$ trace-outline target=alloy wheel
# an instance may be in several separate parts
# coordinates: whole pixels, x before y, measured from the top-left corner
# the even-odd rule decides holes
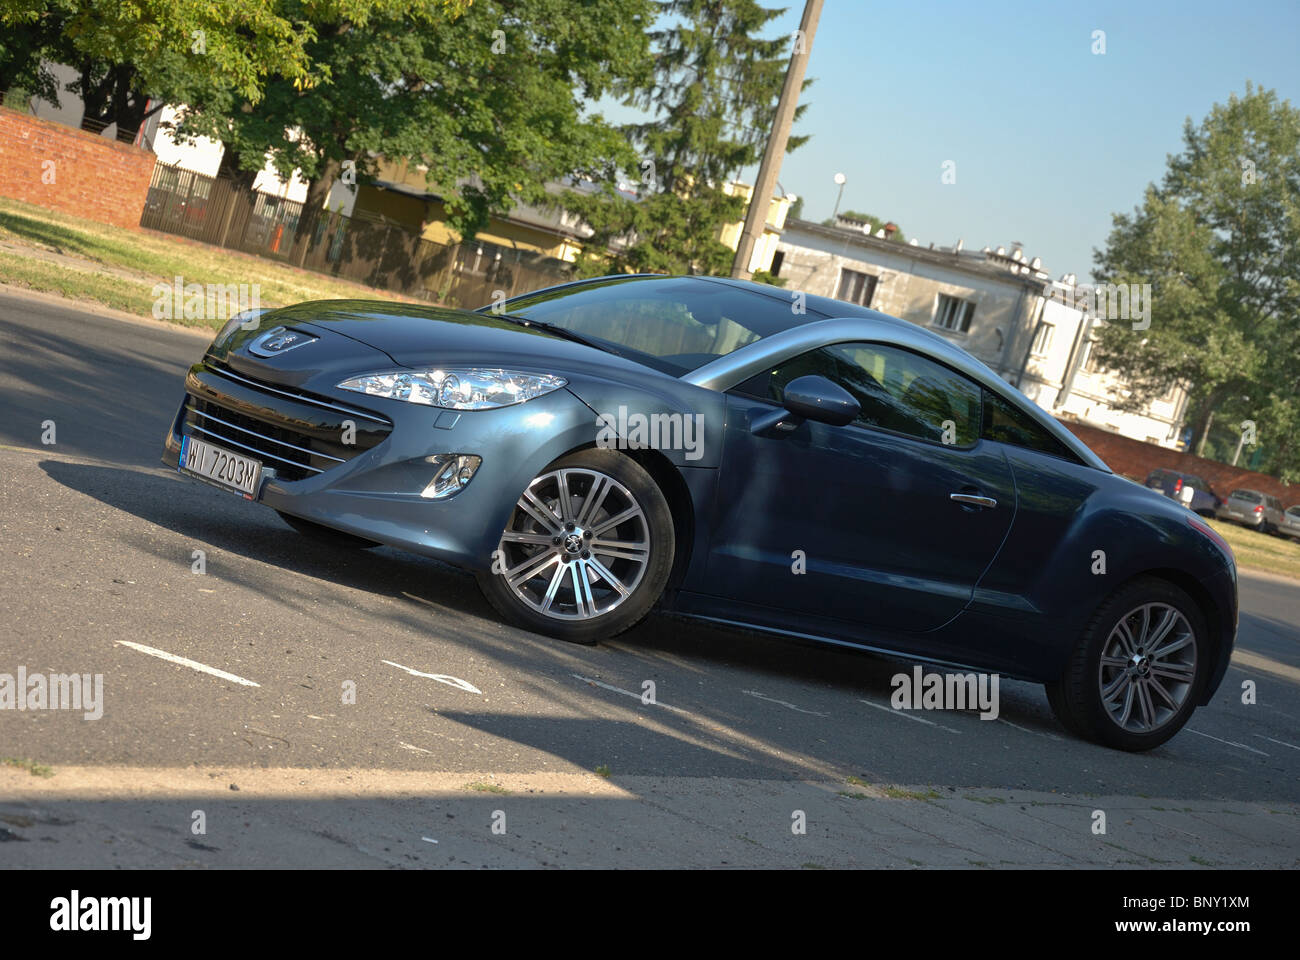
[[[1103,706],[1110,719],[1123,730],[1135,733],[1149,733],[1161,728],[1178,714],[1191,692],[1196,675],[1196,644],[1193,630],[1186,617],[1175,607],[1167,603],[1153,602],[1136,607],[1118,620],[1103,645],[1099,665],[1100,690]]]
[[[536,477],[521,496],[499,544],[500,563],[493,571],[503,577],[516,598],[541,615],[557,620],[584,621],[609,614],[633,595],[645,574],[651,551],[650,527],[644,509],[626,485],[598,470],[583,468],[561,468]]]

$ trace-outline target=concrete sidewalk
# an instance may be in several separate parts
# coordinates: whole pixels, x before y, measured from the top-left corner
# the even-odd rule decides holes
[[[904,868],[941,867],[1292,867],[1300,865],[1300,806],[1281,803],[1163,801],[1137,797],[1079,797],[1037,792],[809,781],[597,776],[578,772],[506,775],[342,769],[256,768],[60,767],[49,777],[0,766],[0,842],[0,866],[29,868],[274,867]],[[1095,811],[1104,812],[1106,833],[1093,833]],[[201,813],[206,833],[192,832]],[[806,833],[794,833],[801,811]]]

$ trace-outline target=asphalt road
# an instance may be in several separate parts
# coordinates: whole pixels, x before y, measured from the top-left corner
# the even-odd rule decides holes
[[[1004,681],[997,721],[963,713],[903,714],[887,707],[898,662],[655,616],[615,641],[584,649],[500,625],[466,573],[388,548],[354,553],[305,541],[265,508],[178,476],[158,463],[161,440],[180,399],[183,370],[200,356],[206,338],[184,330],[96,315],[63,301],[0,291],[0,671],[103,674],[104,715],[0,710],[0,756],[50,766],[52,777],[0,765],[0,842],[0,865],[768,865],[777,866],[1300,864],[1300,584],[1242,575],[1239,653],[1219,693],[1169,745],[1135,756],[1072,739],[1052,718],[1041,687]],[[213,823],[201,834],[191,825],[200,806]],[[162,659],[157,652],[193,661],[225,676]],[[641,703],[644,681],[654,681],[656,704]],[[1256,703],[1242,703],[1243,682],[1255,681]],[[1095,833],[1096,809],[1109,813],[1107,833]],[[488,826],[499,809],[510,826],[493,834]],[[42,443],[45,421],[55,422],[56,443]],[[206,573],[193,573],[194,551],[205,552]],[[807,833],[790,829],[804,811]]]

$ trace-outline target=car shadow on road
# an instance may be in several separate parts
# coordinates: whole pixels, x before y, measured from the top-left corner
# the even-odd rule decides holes
[[[1189,795],[1202,745],[1184,736],[1142,757],[1121,754],[1071,738],[1052,720],[1040,687],[1004,682],[999,723],[982,723],[972,713],[923,718],[890,716],[891,677],[911,670],[911,662],[791,641],[757,633],[656,614],[614,640],[593,648],[578,647],[501,625],[466,573],[430,559],[387,548],[360,552],[316,543],[298,535],[267,509],[167,472],[45,459],[40,465],[53,481],[209,549],[217,560],[222,552],[351,589],[403,602],[378,614],[418,635],[431,633],[436,616],[457,615],[451,641],[495,659],[502,668],[580,685],[579,674],[625,679],[584,693],[618,705],[624,719],[605,722],[598,741],[625,739],[650,745],[634,733],[640,720],[624,695],[644,678],[672,673],[680,691],[693,676],[704,688],[681,704],[682,716],[663,715],[671,728],[696,738],[702,775],[709,767],[707,753],[734,776],[749,768],[755,776],[821,776],[816,767],[897,783],[945,783],[1086,792],[1151,792],[1152,766],[1164,767],[1175,794]],[[583,766],[596,755],[579,740],[556,738],[553,725],[535,718],[468,712],[452,715],[439,715],[484,733],[555,754]],[[309,594],[270,587],[243,563],[222,570],[222,579],[309,616]],[[175,563],[181,562],[173,549],[141,532],[130,543]],[[1216,785],[1218,796],[1258,797],[1258,784],[1246,777],[1235,790]],[[754,763],[758,754],[783,755],[794,762]],[[757,749],[733,750],[737,736],[755,741]],[[1104,776],[1091,762],[1106,759]],[[722,758],[748,760],[736,767]]]

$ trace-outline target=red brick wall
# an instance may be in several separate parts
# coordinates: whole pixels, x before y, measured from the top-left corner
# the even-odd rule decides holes
[[[0,108],[0,195],[123,227],[138,227],[156,158],[152,152],[5,108]]]
[[[1069,421],[1061,421],[1063,425],[1077,436],[1116,472],[1143,480],[1154,469],[1163,468],[1196,474],[1203,477],[1220,497],[1227,497],[1234,488],[1254,489],[1277,496],[1285,507],[1300,503],[1300,485],[1286,485],[1277,478],[1224,464],[1126,437],[1101,429]]]

